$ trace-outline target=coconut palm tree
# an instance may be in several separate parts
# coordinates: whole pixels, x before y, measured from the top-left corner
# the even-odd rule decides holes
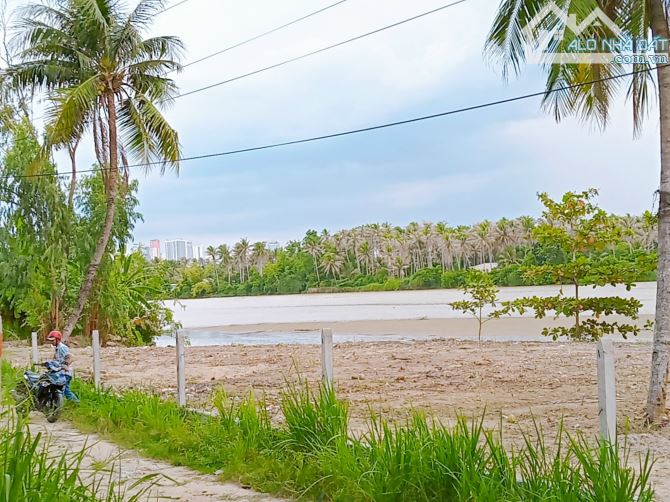
[[[220,263],[226,271],[228,280],[229,285],[231,282],[232,266],[233,262],[232,254],[230,248],[227,244],[221,244],[216,248],[216,252],[220,261]]]
[[[344,264],[344,260],[342,256],[334,246],[329,246],[325,251],[321,257],[321,265],[324,271],[324,273],[332,275],[335,279],[339,278],[342,268]]]
[[[206,255],[212,260],[214,267],[215,276],[217,292],[219,289],[219,284],[218,269],[217,262],[218,254],[216,248],[210,245],[206,250]]]
[[[180,155],[180,147],[177,133],[168,123],[159,110],[160,106],[169,102],[176,92],[174,81],[164,76],[169,71],[180,70],[179,58],[183,48],[178,38],[161,36],[144,39],[142,35],[165,5],[164,0],[141,0],[133,11],[123,12],[120,2],[113,0],[59,0],[48,4],[31,4],[22,9],[16,42],[21,49],[18,55],[19,62],[7,70],[16,88],[44,91],[48,102],[46,133],[46,143],[50,148],[70,144],[94,123],[98,129],[94,143],[99,146],[101,135],[105,138],[105,163],[101,170],[106,194],[105,218],[73,309],[63,328],[65,338],[71,334],[81,315],[89,297],[101,262],[107,250],[112,231],[119,194],[119,168],[127,152],[142,163],[160,161],[163,171],[167,166],[177,168]]]
[[[635,74],[615,80],[602,80],[629,72],[629,68],[616,62],[613,56],[609,61],[597,60],[577,64],[555,59],[557,53],[566,52],[570,44],[588,38],[600,41],[617,37],[604,23],[594,23],[579,34],[575,34],[565,24],[569,20],[581,22],[598,7],[611,19],[624,34],[635,40],[660,40],[654,47],[656,55],[670,57],[669,48],[668,0],[569,0],[554,3],[566,16],[560,17],[550,14],[542,19],[535,19],[548,4],[549,0],[502,0],[487,40],[486,51],[490,57],[503,63],[503,74],[520,71],[525,59],[526,49],[537,49],[536,44],[542,44],[540,50],[547,49],[544,64],[547,74],[547,92],[542,105],[551,111],[557,120],[571,114],[594,121],[604,128],[610,116],[610,104],[619,90],[626,86],[632,109],[634,129],[639,132],[652,100],[657,96],[660,115],[660,148],[661,164],[659,214],[659,249],[656,312],[650,383],[646,412],[649,421],[656,421],[666,413],[666,390],[670,357],[670,66],[661,64],[654,67],[648,59],[634,65]]]
[[[256,268],[259,274],[262,274],[265,266],[268,262],[269,258],[269,251],[266,246],[265,242],[255,242],[252,247],[250,258],[251,262]]]
[[[358,247],[358,253],[359,267],[361,271],[368,275],[373,272],[373,263],[374,259],[371,246],[369,241],[365,240],[360,243]]]
[[[238,267],[240,278],[240,282],[244,282],[246,277],[248,276],[249,262],[250,242],[245,238],[244,238],[234,245],[232,253],[234,259]]]
[[[320,282],[319,271],[319,261],[320,257],[323,253],[322,238],[316,233],[318,232],[309,229],[303,242],[303,248],[312,258],[317,279],[317,286]]]

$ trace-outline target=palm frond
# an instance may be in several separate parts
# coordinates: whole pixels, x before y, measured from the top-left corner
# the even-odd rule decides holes
[[[14,65],[7,71],[7,75],[11,78],[13,86],[17,88],[29,88],[50,90],[70,85],[78,80],[79,74],[79,68],[69,61],[47,60],[30,61]]]
[[[174,81],[169,78],[139,72],[129,73],[129,82],[128,87],[141,94],[153,102],[162,105],[171,103],[176,95],[178,89]]]
[[[129,15],[127,19],[127,24],[132,25],[136,30],[141,31],[149,27],[149,26],[153,21],[156,15],[163,11],[167,4],[167,0],[141,0],[135,8]]]
[[[115,4],[114,0],[70,0],[73,11],[81,13],[80,19],[92,22],[100,29],[107,30],[114,24],[115,13]]]
[[[129,151],[142,162],[147,163],[155,159],[165,163],[160,167],[163,174],[168,166],[178,172],[180,153],[180,146],[177,132],[172,128],[160,112],[149,99],[141,94],[136,93],[133,99],[125,99],[119,111],[120,125],[124,141],[129,147]]]
[[[182,66],[171,59],[151,59],[149,60],[143,60],[139,62],[130,64],[127,68],[129,75],[143,74],[153,76],[162,76],[172,71],[179,71]]]
[[[535,42],[528,38],[524,31],[528,24],[551,0],[502,0],[491,29],[487,37],[484,51],[490,63],[500,67],[504,78],[507,78],[511,69],[514,73],[518,74],[526,59],[526,49]]]
[[[67,144],[71,139],[80,135],[84,126],[93,115],[98,102],[99,90],[99,76],[95,75],[75,86],[58,89],[53,97],[53,105],[47,112],[48,121],[47,126],[47,140],[50,145],[54,146]]]
[[[137,63],[145,60],[158,59],[170,59],[178,66],[177,71],[181,70],[179,63],[184,53],[184,47],[183,43],[178,37],[170,36],[158,36],[143,40],[135,47],[131,55],[131,63]]]

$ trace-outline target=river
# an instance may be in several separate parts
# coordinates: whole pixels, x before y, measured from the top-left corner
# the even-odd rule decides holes
[[[173,310],[175,318],[180,323],[194,345],[204,345],[237,343],[252,344],[277,343],[319,343],[315,330],[282,329],[281,324],[349,322],[448,319],[463,319],[465,315],[452,309],[448,304],[463,297],[462,291],[453,290],[436,290],[268,296],[213,298],[189,300],[173,300],[165,303]],[[648,282],[639,284],[630,291],[626,291],[625,286],[583,287],[580,292],[580,296],[633,296],[642,302],[641,314],[646,317],[654,314],[656,283]],[[535,287],[512,287],[500,288],[499,301],[505,301],[527,296],[548,296],[558,294],[559,286],[539,286]],[[378,340],[427,338],[425,334],[415,333],[405,336],[399,333],[381,334],[376,335],[367,333],[364,338],[369,341]],[[336,336],[336,341],[355,341],[361,339],[355,332]],[[166,336],[156,340],[159,345],[172,344],[173,338]],[[528,340],[527,336],[519,334],[519,339]],[[573,289],[566,287],[566,294],[571,293]],[[267,330],[257,325],[269,325]],[[511,338],[503,333],[504,340]]]

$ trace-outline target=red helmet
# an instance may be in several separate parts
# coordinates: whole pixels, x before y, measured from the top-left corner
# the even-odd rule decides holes
[[[46,339],[49,341],[54,341],[61,342],[62,338],[62,334],[60,331],[54,330],[49,333]]]

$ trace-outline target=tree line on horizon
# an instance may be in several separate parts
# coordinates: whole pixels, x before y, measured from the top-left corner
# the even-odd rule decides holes
[[[404,227],[387,224],[370,224],[334,232],[309,230],[301,240],[290,241],[284,246],[270,250],[264,242],[251,242],[244,238],[233,245],[209,246],[206,251],[207,260],[183,261],[157,261],[153,264],[165,278],[165,293],[182,299],[221,295],[272,294],[328,291],[385,290],[455,287],[462,285],[465,270],[482,265],[498,264],[492,272],[498,285],[520,285],[526,283],[523,274],[524,267],[567,259],[558,248],[538,244],[533,232],[544,219],[522,216],[514,219],[486,220],[469,226],[463,225],[452,227],[443,222],[410,223]],[[656,218],[647,210],[643,215],[609,215],[620,231],[620,240],[602,253],[624,260],[655,252],[657,240]],[[653,280],[654,275],[644,272],[639,279]],[[534,278],[535,283],[543,283],[543,278]]]

